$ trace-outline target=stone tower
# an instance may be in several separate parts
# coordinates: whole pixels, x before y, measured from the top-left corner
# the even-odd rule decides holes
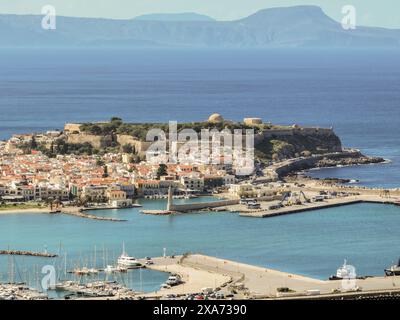
[[[173,200],[172,191],[172,187],[170,186],[168,190],[168,198],[167,207],[167,211],[173,211]]]

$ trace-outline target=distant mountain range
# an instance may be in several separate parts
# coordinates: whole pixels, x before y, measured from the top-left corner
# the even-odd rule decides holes
[[[147,21],[214,21],[216,20],[208,16],[189,12],[191,13],[187,13],[165,14],[148,14],[139,16],[134,18],[134,20]]]
[[[340,24],[329,17],[317,6],[297,6],[295,7],[265,9],[243,19],[232,21],[214,21],[195,14],[167,15],[149,15],[129,20],[121,20],[63,17],[57,17],[57,30],[42,30],[41,23],[43,16],[27,15],[0,15],[0,46],[4,47],[15,46],[34,47],[45,46],[107,46],[140,47],[213,47],[223,48],[310,47],[400,47],[400,30],[368,27],[359,27],[355,30],[344,30]]]

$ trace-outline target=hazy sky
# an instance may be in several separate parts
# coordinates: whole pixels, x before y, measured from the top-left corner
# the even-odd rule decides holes
[[[357,25],[379,26],[395,28],[400,28],[400,0],[395,0],[0,0],[0,13],[31,14],[40,14],[42,6],[48,4],[56,6],[58,15],[87,17],[130,18],[143,14],[154,13],[195,12],[208,15],[220,20],[231,20],[247,16],[260,9],[281,6],[289,6],[303,4],[320,5],[328,15],[339,21],[342,17],[341,12],[342,6],[351,4],[357,8]]]

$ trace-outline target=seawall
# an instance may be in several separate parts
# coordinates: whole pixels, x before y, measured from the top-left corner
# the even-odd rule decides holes
[[[224,200],[209,202],[196,203],[184,204],[172,204],[170,210],[174,211],[181,212],[210,208],[221,207],[231,205],[239,204],[239,199],[234,199],[230,200]]]

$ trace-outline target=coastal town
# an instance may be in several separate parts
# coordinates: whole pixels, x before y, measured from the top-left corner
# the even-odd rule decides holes
[[[125,144],[122,152],[105,152],[101,154],[93,154],[85,152],[81,155],[73,152],[68,154],[62,153],[49,156],[39,150],[38,146],[48,145],[53,149],[62,136],[69,138],[71,128],[79,129],[79,125],[67,124],[64,131],[51,131],[41,134],[23,134],[15,135],[8,140],[0,143],[0,196],[4,204],[35,202],[48,205],[52,202],[68,204],[74,202],[84,205],[91,203],[107,203],[113,207],[130,207],[133,198],[151,196],[155,197],[166,195],[170,186],[178,194],[189,196],[209,192],[216,188],[235,184],[236,180],[232,167],[223,163],[219,165],[154,164],[139,160],[137,155],[132,152],[133,145]],[[96,141],[91,143],[96,146]],[[86,145],[92,146],[86,141]]]
[[[237,213],[244,218],[265,218],[363,202],[400,205],[400,189],[387,190],[347,184],[348,180],[332,179],[312,179],[303,171],[318,167],[370,164],[385,162],[382,158],[365,156],[359,150],[344,148],[332,129],[270,125],[257,118],[246,118],[241,122],[226,121],[220,114],[212,114],[207,121],[192,126],[251,128],[256,132],[254,168],[250,174],[240,175],[233,164],[222,161],[215,163],[155,163],[145,157],[150,144],[143,139],[143,129],[149,130],[149,124],[125,124],[118,118],[95,124],[66,124],[63,130],[13,135],[10,139],[0,142],[0,213],[25,212],[38,212],[56,214],[68,214],[83,218],[119,222],[125,220],[90,214],[92,210],[122,209],[142,206],[137,199],[166,199],[164,209],[150,210],[143,208],[140,213],[155,215],[172,215],[184,213],[219,212]],[[78,293],[84,298],[109,299],[219,299],[227,298],[244,299],[271,299],[327,297],[331,299],[358,296],[397,295],[400,291],[392,278],[380,277],[358,279],[363,284],[344,291],[339,286],[341,278],[324,281],[202,255],[188,254],[140,259],[129,257],[124,250],[117,267],[109,265],[102,270],[84,268],[70,271],[80,277],[101,272],[122,273],[131,268],[147,268],[169,273],[173,279],[162,285],[160,290],[151,293],[135,292],[113,282],[82,283],[71,281],[56,284],[67,291]],[[0,288],[0,296],[12,299],[44,299],[43,295],[22,285],[11,283]],[[22,255],[48,258],[57,256],[56,254],[15,250],[2,250],[1,255]],[[192,200],[177,203],[175,199]]]
[[[21,205],[22,210],[27,204],[54,208],[71,205],[86,206],[102,203],[114,208],[130,207],[136,197],[165,197],[170,188],[175,196],[192,197],[205,194],[214,194],[230,192],[231,196],[242,197],[239,190],[244,188],[243,184],[279,181],[281,172],[270,169],[292,156],[285,151],[285,144],[280,156],[278,152],[271,155],[271,159],[263,163],[257,162],[252,173],[244,177],[238,176],[232,164],[222,160],[217,163],[155,163],[146,160],[144,155],[150,143],[125,134],[115,135],[93,134],[96,129],[101,132],[99,126],[92,125],[90,134],[82,130],[88,124],[66,124],[63,131],[48,131],[44,133],[15,134],[9,140],[0,142],[0,197],[4,208]],[[315,156],[308,150],[302,150],[301,162],[309,162],[308,167],[317,166],[316,159],[320,162],[331,160],[328,164],[333,166],[340,163],[354,164],[376,162],[383,160],[361,157],[358,151],[343,151],[339,141],[327,151],[319,150],[319,155]],[[306,128],[294,127],[261,130],[265,137],[294,136],[294,131],[299,131],[304,137],[310,131],[331,137],[332,129]],[[260,129],[264,124],[260,118],[246,118],[242,123],[247,126]],[[221,127],[227,123],[220,115],[214,114],[208,119],[207,124]],[[122,127],[122,121],[117,118],[103,124],[103,128],[117,124]],[[263,192],[254,190],[260,197]],[[326,140],[323,135],[321,139],[325,144]]]

